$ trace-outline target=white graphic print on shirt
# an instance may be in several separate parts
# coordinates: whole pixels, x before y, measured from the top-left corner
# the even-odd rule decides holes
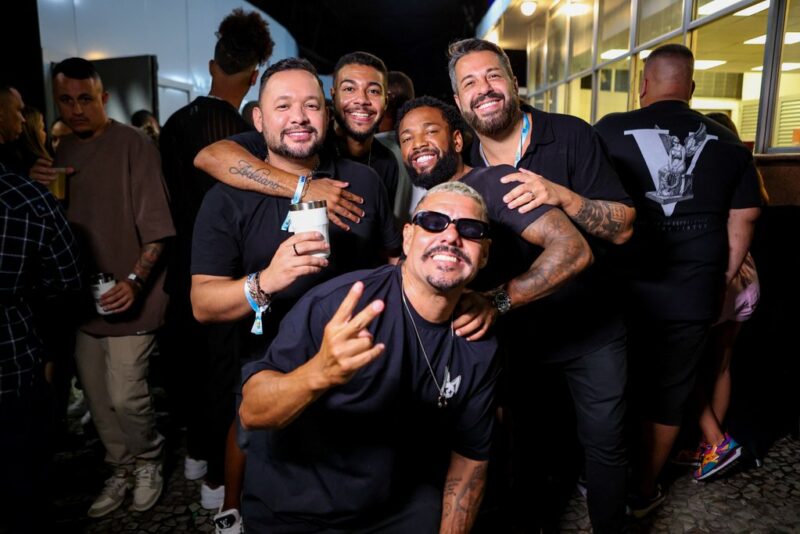
[[[623,131],[625,135],[633,135],[647,166],[654,184],[655,190],[646,193],[646,197],[660,204],[666,217],[671,217],[677,202],[693,198],[693,170],[702,151],[708,141],[718,139],[718,137],[707,133],[706,125],[701,123],[697,130],[689,133],[682,144],[678,137],[670,134],[669,130],[660,129],[656,124],[655,129],[640,129]]]

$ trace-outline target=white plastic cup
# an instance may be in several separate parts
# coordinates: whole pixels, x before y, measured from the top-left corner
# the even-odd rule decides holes
[[[115,313],[112,311],[108,311],[104,310],[99,301],[102,296],[116,285],[116,281],[112,273],[99,273],[91,277],[91,288],[94,299],[97,313],[101,315],[109,315]]]
[[[330,246],[329,235],[329,222],[327,212],[327,204],[325,200],[320,201],[304,202],[290,205],[289,210],[289,231],[293,233],[308,232],[316,231],[322,234],[325,242]],[[325,251],[314,253],[314,256],[325,258],[329,257],[330,253],[330,247]]]

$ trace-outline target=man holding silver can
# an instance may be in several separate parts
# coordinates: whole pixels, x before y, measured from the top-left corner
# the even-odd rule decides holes
[[[97,278],[98,304],[104,316],[91,309],[91,314],[81,325],[76,337],[76,364],[93,420],[106,451],[106,462],[112,467],[112,475],[88,511],[90,517],[105,516],[122,505],[129,490],[133,489],[132,511],[144,511],[154,506],[162,491],[161,463],[164,438],[156,429],[154,409],[148,385],[149,358],[155,347],[155,331],[162,325],[167,299],[163,287],[164,270],[158,268],[166,239],[174,235],[158,150],[142,132],[109,119],[105,107],[109,95],[103,89],[102,81],[91,63],[81,58],[68,58],[53,68],[54,96],[61,116],[74,133],[61,141],[55,165],[76,169],[69,182],[70,203],[66,213],[95,273],[111,273],[116,284],[105,278]]]
[[[245,145],[266,145],[266,151],[257,155],[272,166],[301,176],[293,200],[237,189],[221,183],[214,186],[207,194],[198,214],[192,246],[192,303],[195,316],[200,322],[213,323],[241,321],[250,331],[245,338],[244,359],[261,358],[276,334],[279,322],[297,300],[312,287],[335,275],[354,270],[378,266],[399,255],[400,240],[386,192],[372,169],[354,162],[331,157],[320,151],[325,138],[327,120],[321,84],[312,65],[305,60],[291,58],[280,61],[266,70],[261,80],[259,106],[254,112],[256,128],[260,131],[236,135],[233,139]],[[299,202],[311,177],[334,176],[345,172],[350,179],[350,189],[364,199],[362,222],[348,231],[329,225],[325,202]],[[221,514],[238,508],[244,464],[239,455],[239,467],[226,465],[225,504]],[[227,459],[238,458],[234,443],[229,439]],[[239,480],[230,475],[238,470]]]

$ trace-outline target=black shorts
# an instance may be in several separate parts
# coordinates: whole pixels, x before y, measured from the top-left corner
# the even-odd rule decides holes
[[[706,346],[711,321],[687,321],[631,320],[628,325],[629,347],[629,367],[631,398],[629,406],[647,420],[666,425],[679,426],[695,385],[698,364]]]

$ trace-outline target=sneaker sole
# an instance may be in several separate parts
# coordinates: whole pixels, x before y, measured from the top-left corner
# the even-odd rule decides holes
[[[102,511],[98,512],[92,512],[92,510],[87,511],[87,516],[91,518],[100,518],[105,516],[120,508],[124,502],[128,493],[133,489],[133,484],[128,484],[125,489],[125,493],[118,503],[107,509],[103,509]]]
[[[713,469],[699,477],[694,478],[698,481],[703,480],[713,475],[718,474],[724,469],[740,457],[742,452],[742,448],[738,447],[725,461],[719,464]]]

